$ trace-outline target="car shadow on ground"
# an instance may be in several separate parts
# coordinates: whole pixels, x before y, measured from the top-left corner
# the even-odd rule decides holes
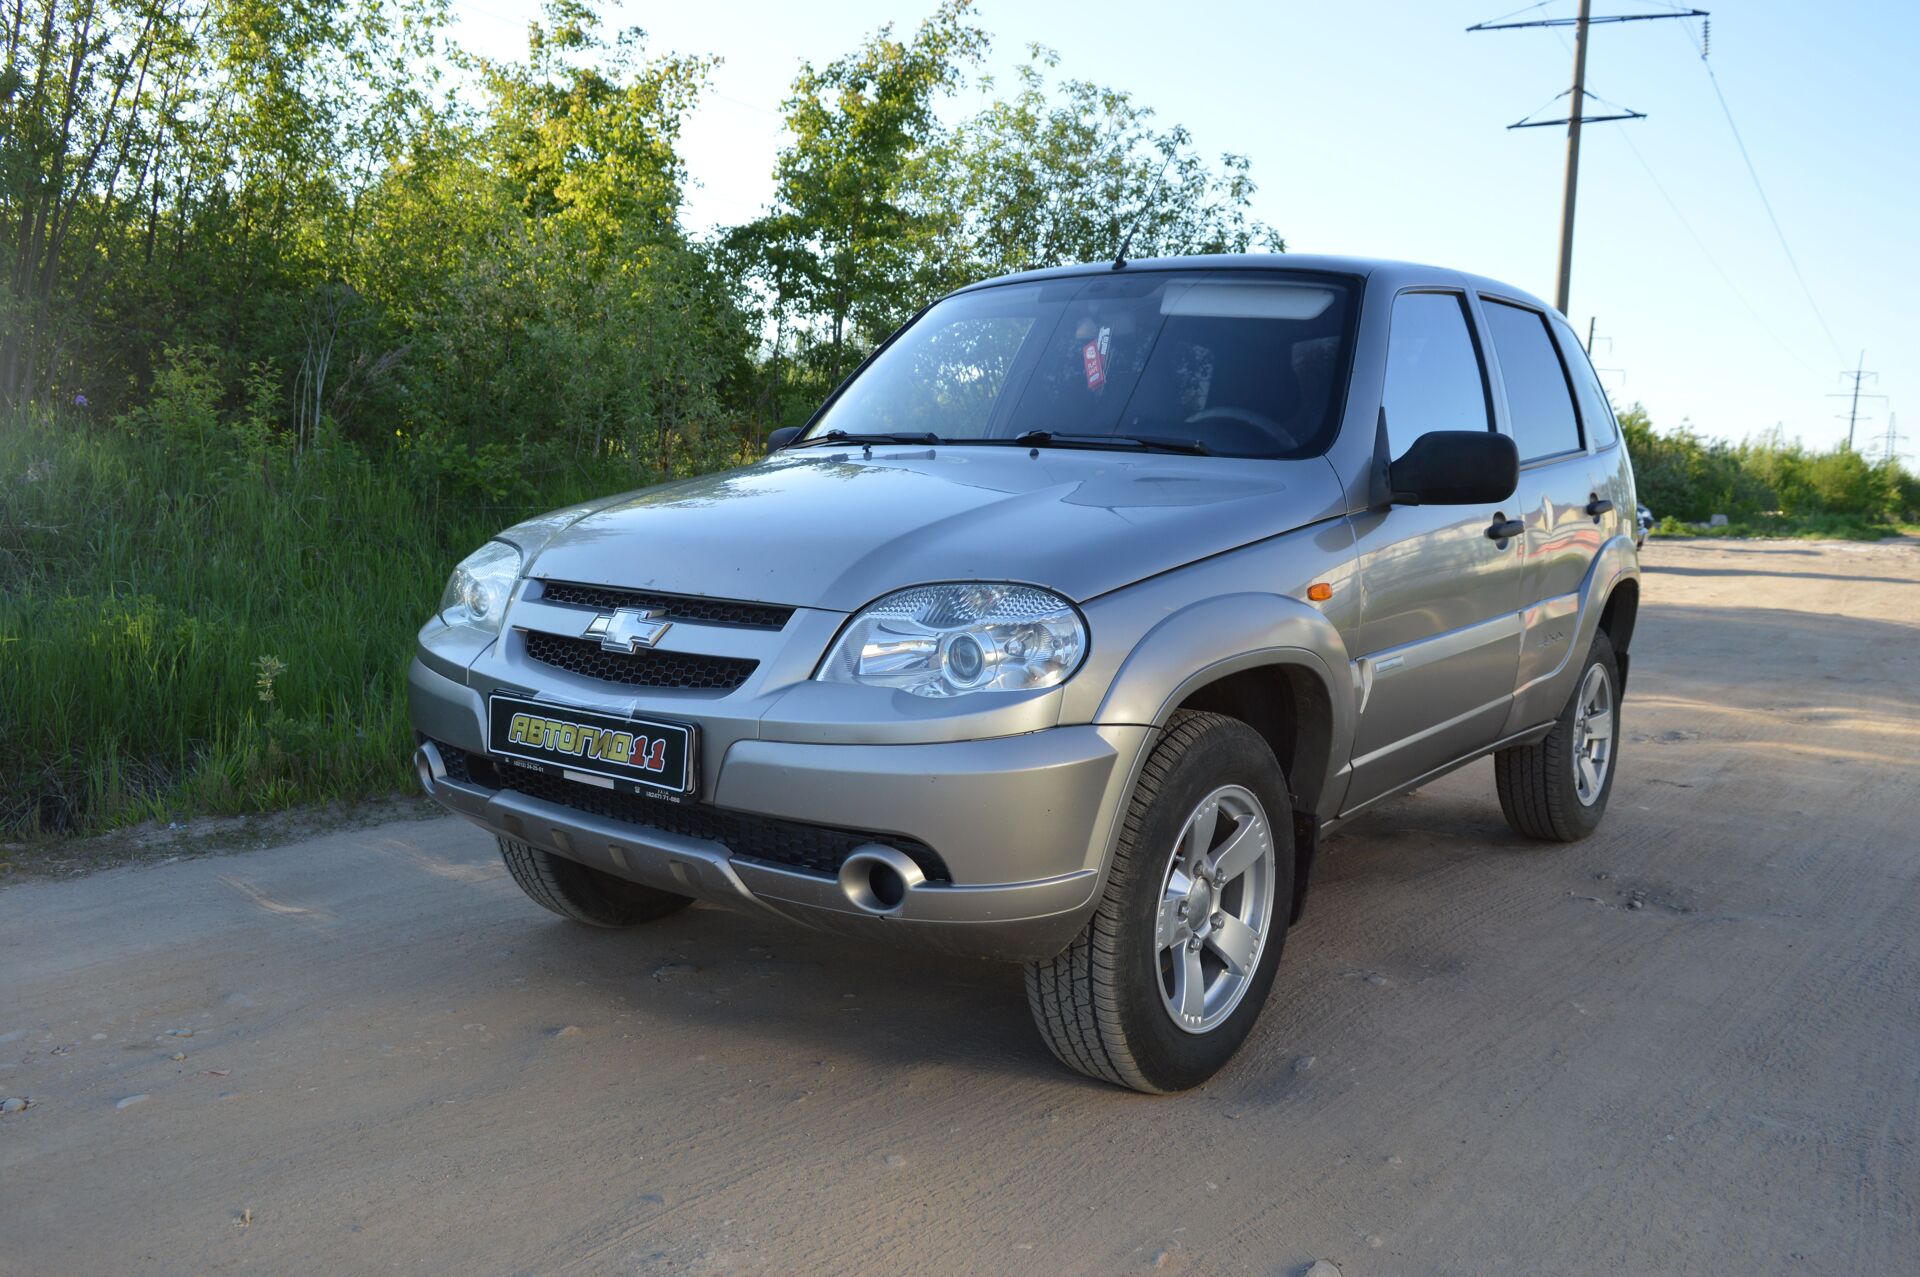
[[[1879,585],[1920,585],[1920,581],[1914,581],[1878,576],[1796,571],[1769,571],[1745,568],[1715,568],[1643,563],[1642,571],[1650,575],[1669,575],[1703,577],[1728,577],[1747,578],[1762,576],[1801,580],[1822,580]]]
[[[700,906],[633,932],[599,932],[530,915],[514,961],[525,960],[526,991],[537,1002],[565,999],[583,981],[642,1016],[709,1040],[712,1054],[763,1053],[776,1038],[780,1054],[846,1059],[896,1075],[924,1066],[957,1067],[1014,1080],[1051,1082],[1127,1094],[1070,1072],[1050,1055],[1030,1020],[1021,968],[844,938],[718,906]],[[1315,873],[1315,888],[1342,895],[1344,913],[1374,880],[1399,882],[1484,853],[1538,854],[1539,847],[1506,830],[1489,778],[1484,798],[1414,796],[1391,799],[1330,839]],[[1348,962],[1342,926],[1301,926],[1289,935],[1280,978],[1284,986],[1290,964]],[[1254,1035],[1288,1032],[1270,1015]],[[1304,923],[1326,917],[1310,903]]]
[[[1063,1072],[1032,1030],[1020,967],[934,955],[869,941],[850,940],[719,906],[697,905],[669,919],[629,932],[591,932],[558,920],[530,919],[517,956],[532,958],[526,988],[535,998],[564,997],[580,980],[619,999],[646,1019],[661,1019],[711,1039],[713,1054],[765,1051],[768,1038],[779,1038],[782,1054],[859,1055],[864,1064],[895,1070],[927,1065],[977,1069],[1012,1076],[1060,1078]]]

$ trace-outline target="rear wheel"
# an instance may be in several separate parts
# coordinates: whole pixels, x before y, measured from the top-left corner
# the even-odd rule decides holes
[[[1603,631],[1595,637],[1574,692],[1551,732],[1537,744],[1501,750],[1495,756],[1496,785],[1505,818],[1515,831],[1529,838],[1569,842],[1589,837],[1603,817],[1615,774],[1621,731],[1618,665],[1608,636]]]
[[[689,905],[692,899],[624,880],[510,838],[498,837],[502,858],[515,882],[532,900],[554,913],[583,924],[611,928],[632,926],[667,916]]]
[[[1103,895],[1084,931],[1065,952],[1027,967],[1028,1000],[1041,1034],[1062,1063],[1089,1076],[1145,1092],[1171,1092],[1199,1085],[1219,1070],[1245,1040],[1269,994],[1281,953],[1292,899],[1293,851],[1291,811],[1285,779],[1266,741],[1244,723],[1218,714],[1182,712],[1150,754],[1129,805]]]

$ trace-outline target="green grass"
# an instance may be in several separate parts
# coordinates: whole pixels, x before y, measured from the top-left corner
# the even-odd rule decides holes
[[[403,680],[415,630],[435,605],[451,564],[501,528],[537,511],[648,481],[627,466],[554,474],[505,500],[490,500],[454,478],[392,457],[374,460],[340,444],[298,457],[274,448],[243,454],[245,441],[226,436],[190,444],[38,416],[0,421],[0,836],[97,831],[145,819],[269,810],[292,804],[391,793],[411,781]]]
[[[1794,518],[1776,515],[1735,521],[1720,527],[1684,522],[1669,516],[1660,520],[1650,531],[1653,537],[1777,538],[1820,540],[1874,541],[1916,530],[1912,526],[1873,521],[1854,515],[1820,514]]]

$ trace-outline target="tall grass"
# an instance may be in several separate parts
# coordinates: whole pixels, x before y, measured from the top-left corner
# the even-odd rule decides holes
[[[1910,525],[1871,521],[1856,515],[1816,514],[1795,517],[1777,514],[1761,514],[1719,525],[1686,522],[1669,515],[1662,518],[1651,530],[1654,537],[1713,538],[1777,538],[1811,540],[1836,540],[1870,542],[1902,535],[1909,530]]]
[[[11,836],[57,830],[88,831],[142,819],[263,810],[295,803],[393,792],[408,782],[404,681],[413,633],[435,605],[451,564],[504,526],[540,510],[650,481],[645,472],[611,463],[554,472],[503,495],[487,496],[470,476],[398,451],[377,460],[335,439],[297,456],[246,420],[176,415],[92,429],[42,413],[0,420],[0,830]]]

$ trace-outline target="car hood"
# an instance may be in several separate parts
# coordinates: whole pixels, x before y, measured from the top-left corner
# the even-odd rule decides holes
[[[876,447],[871,451],[813,448],[784,452],[747,467],[664,485],[552,514],[505,534],[536,556],[528,571],[542,578],[851,611],[894,589],[945,579],[1038,583],[1078,602],[1184,564],[1338,513],[1344,496],[1326,460],[1278,461],[983,446]]]

